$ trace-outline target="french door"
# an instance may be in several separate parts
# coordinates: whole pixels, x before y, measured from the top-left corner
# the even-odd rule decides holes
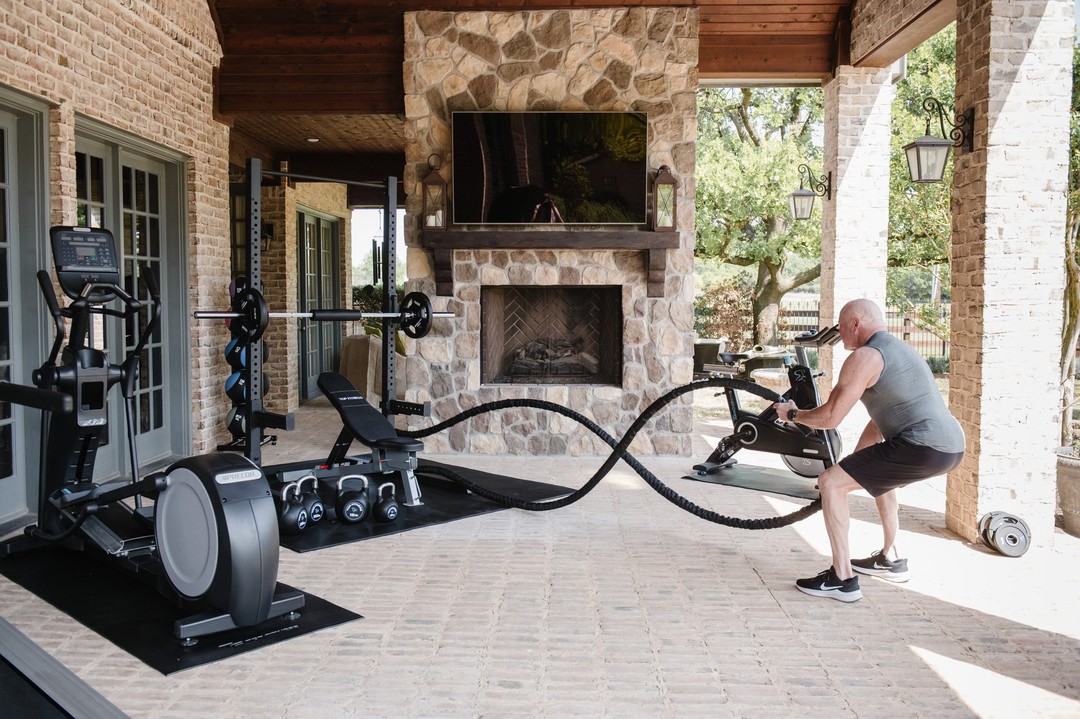
[[[300,281],[298,285],[298,312],[308,312],[317,308],[337,307],[339,303],[338,262],[338,243],[339,223],[337,219],[309,212],[298,212],[299,240],[298,244]],[[300,375],[300,401],[310,400],[321,395],[316,383],[319,373],[336,370],[340,341],[340,328],[337,322],[317,322],[301,319],[299,323]]]
[[[150,295],[144,272],[152,272],[157,279],[164,307],[159,327],[142,352],[130,415],[140,465],[155,465],[188,452],[185,400],[187,393],[183,331],[184,281],[176,268],[182,266],[182,237],[170,212],[177,207],[169,188],[175,184],[175,171],[168,164],[130,151],[112,144],[79,137],[76,149],[78,224],[109,229],[114,235],[122,261],[122,280],[128,293],[148,303]],[[130,473],[129,445],[126,439],[129,429],[123,398],[117,386],[109,396],[109,426],[98,453],[94,478],[99,480]],[[144,311],[131,320],[108,319],[92,328],[91,344],[108,352],[111,363],[120,363],[137,342],[149,315]]]

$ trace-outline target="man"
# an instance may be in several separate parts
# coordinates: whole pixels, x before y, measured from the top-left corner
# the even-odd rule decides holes
[[[894,543],[898,527],[898,505],[895,489],[910,483],[949,472],[959,464],[965,448],[964,432],[945,404],[927,364],[910,346],[887,332],[881,309],[871,300],[861,299],[848,302],[840,312],[838,329],[845,348],[852,351],[843,364],[829,399],[819,407],[800,411],[792,401],[773,404],[780,418],[816,429],[835,429],[860,399],[871,417],[860,437],[854,452],[823,472],[818,479],[824,518],[831,546],[832,566],[814,577],[796,580],[797,589],[807,594],[852,602],[862,597],[856,572],[880,576],[891,581],[907,581],[907,559],[899,559]],[[849,516],[848,493],[863,488],[875,498],[883,529],[883,547],[868,558],[851,560],[848,541]],[[896,559],[887,558],[891,550]]]

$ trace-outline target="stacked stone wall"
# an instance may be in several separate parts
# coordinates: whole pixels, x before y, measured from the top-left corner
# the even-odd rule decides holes
[[[7,3],[0,11],[0,84],[48,103],[50,224],[73,224],[76,217],[75,129],[77,116],[86,117],[186,156],[188,273],[191,306],[219,306],[226,303],[229,278],[228,128],[213,118],[213,69],[222,55],[208,5],[184,0],[156,0],[152,2],[48,0],[41,2]],[[196,451],[211,445],[228,405],[219,399],[227,371],[219,355],[229,336],[220,324],[194,326],[190,359],[193,437]]]
[[[435,294],[434,276],[429,255],[419,248],[419,178],[428,172],[427,158],[434,152],[444,157],[444,177],[451,183],[451,113],[456,110],[535,111],[637,110],[649,112],[648,167],[670,166],[679,180],[679,248],[668,251],[664,297],[647,298],[646,270],[641,252],[591,251],[586,230],[575,233],[573,245],[582,250],[456,251],[453,261],[455,281],[453,297],[436,297],[436,309],[455,312],[457,320],[436,322],[432,335],[407,345],[407,400],[434,402],[433,416],[443,420],[486,400],[528,397],[569,404],[619,436],[654,398],[692,378],[694,141],[696,136],[697,14],[692,8],[632,9],[500,13],[406,13],[405,79],[407,232],[409,288]],[[565,284],[620,284],[623,289],[623,374],[621,387],[584,385],[480,386],[480,284]],[[523,410],[514,415],[474,421],[426,441],[436,451],[601,454],[609,449],[569,423]],[[673,404],[631,447],[637,453],[690,454],[691,408],[688,400]]]

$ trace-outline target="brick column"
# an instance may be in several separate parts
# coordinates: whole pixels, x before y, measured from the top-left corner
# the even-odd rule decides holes
[[[979,516],[989,510],[1005,510],[1021,516],[1030,525],[1036,545],[1052,538],[1055,488],[1055,447],[1058,443],[1058,364],[1062,318],[1064,231],[1073,8],[1073,0],[1043,0],[1021,4],[1004,0],[958,0],[956,109],[975,108],[974,151],[954,157],[952,283],[951,406],[967,432],[967,457],[948,479],[946,525],[965,538],[975,540]]]
[[[834,79],[824,86],[824,172],[832,171],[832,200],[822,203],[822,259],[820,324],[835,323],[841,307],[851,299],[870,298],[884,307],[888,224],[890,128],[891,105],[895,94],[889,68],[857,69],[845,66],[837,69]],[[852,450],[868,418],[858,404],[840,428],[845,449]],[[831,386],[847,353],[839,344],[822,352],[821,366],[829,374],[822,387]]]

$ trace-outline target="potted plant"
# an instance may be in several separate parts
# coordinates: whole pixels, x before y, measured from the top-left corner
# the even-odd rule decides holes
[[[1065,253],[1066,280],[1064,295],[1064,318],[1061,357],[1062,412],[1061,417],[1061,447],[1058,451],[1057,466],[1058,501],[1063,515],[1065,532],[1080,537],[1080,437],[1074,427],[1073,415],[1075,400],[1075,378],[1077,346],[1080,335],[1080,258],[1078,254],[1078,237],[1080,233],[1080,45],[1074,45],[1073,60],[1073,85],[1070,126],[1069,192],[1067,198]]]

